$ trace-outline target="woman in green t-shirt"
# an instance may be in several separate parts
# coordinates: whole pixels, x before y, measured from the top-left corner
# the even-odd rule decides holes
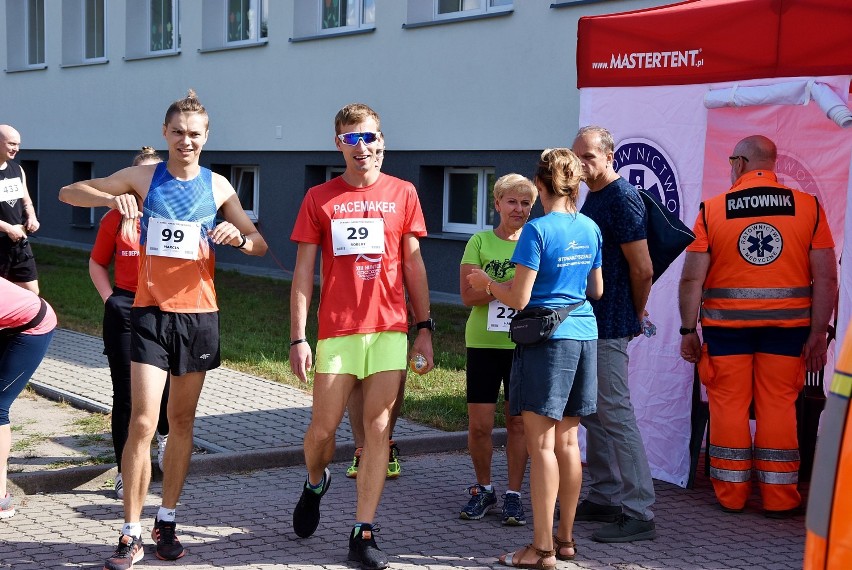
[[[506,493],[503,497],[502,524],[517,526],[526,523],[520,492],[528,457],[521,417],[508,414],[508,388],[514,345],[508,337],[509,323],[516,311],[499,302],[488,292],[475,292],[468,283],[467,276],[475,269],[483,269],[495,282],[506,282],[514,277],[514,264],[510,261],[522,229],[538,196],[537,188],[530,180],[518,174],[507,174],[496,181],[493,192],[495,209],[501,219],[496,228],[474,234],[467,243],[460,267],[460,289],[463,303],[472,308],[466,327],[467,367],[467,397],[469,420],[468,445],[477,481],[468,490],[471,498],[460,514],[461,519],[479,520],[497,504],[497,492],[491,480],[492,434],[497,401],[502,383],[506,410],[508,480]]]

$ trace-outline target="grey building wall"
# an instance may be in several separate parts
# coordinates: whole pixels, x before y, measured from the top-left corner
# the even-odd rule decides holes
[[[306,37],[306,13],[318,10],[319,0],[269,1],[269,38],[255,47],[209,50],[217,19],[224,17],[224,0],[180,0],[180,51],[165,57],[140,55],[135,37],[145,35],[142,0],[109,0],[106,4],[106,55],[95,65],[69,65],[69,50],[79,33],[79,21],[69,16],[78,0],[45,1],[45,65],[23,71],[9,64],[21,59],[22,40],[13,34],[22,0],[0,0],[0,28],[8,41],[0,41],[0,61],[6,64],[0,75],[0,123],[12,123],[22,134],[21,158],[38,183],[38,209],[44,238],[89,245],[96,229],[72,224],[73,210],[56,199],[59,188],[75,179],[75,163],[92,163],[92,176],[104,176],[126,166],[142,144],[163,148],[162,123],[167,105],[194,87],[210,113],[211,128],[201,164],[248,164],[260,167],[260,227],[271,247],[272,254],[257,260],[221,247],[218,260],[261,269],[293,268],[295,249],[288,239],[304,190],[324,180],[326,166],[343,164],[333,145],[333,115],[343,104],[366,101],[380,113],[389,151],[383,170],[413,182],[419,190],[430,236],[422,241],[432,289],[457,294],[457,264],[469,235],[442,234],[443,174],[444,167],[490,167],[497,176],[513,171],[530,175],[541,148],[568,145],[577,127],[579,100],[575,71],[577,22],[580,16],[630,10],[663,4],[669,0],[580,0],[573,2],[514,0],[511,10],[495,17],[467,18],[426,26],[433,0],[375,0],[375,28],[354,34]]]

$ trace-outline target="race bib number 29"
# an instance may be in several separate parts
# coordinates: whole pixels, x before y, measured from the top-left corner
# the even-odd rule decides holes
[[[384,220],[380,218],[339,218],[331,220],[333,251],[334,256],[360,254],[384,254]]]
[[[148,228],[146,236],[146,254],[167,257],[194,260],[198,258],[199,244],[199,239],[201,228],[200,222],[179,221],[160,218],[150,218],[148,222]]]

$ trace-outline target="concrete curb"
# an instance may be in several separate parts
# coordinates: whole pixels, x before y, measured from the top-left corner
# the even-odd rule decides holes
[[[188,477],[206,476],[218,474],[253,471],[302,465],[304,461],[302,446],[293,447],[193,455]],[[68,468],[59,470],[9,473],[7,479],[25,494],[64,492],[86,486],[91,487],[93,483],[100,482],[114,475],[115,465],[95,465]],[[405,455],[434,454],[467,450],[467,431],[459,432],[444,432],[422,436],[407,437],[399,442],[402,449],[403,466]],[[333,462],[350,461],[356,447],[352,444],[337,445]],[[494,430],[492,438],[495,446],[504,446],[506,439],[506,429],[500,428]],[[155,480],[161,479],[161,474],[155,462],[152,466],[152,475]]]

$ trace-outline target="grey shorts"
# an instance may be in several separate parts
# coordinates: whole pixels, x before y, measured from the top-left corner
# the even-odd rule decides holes
[[[130,309],[131,332],[130,347],[132,361],[152,365],[163,370],[169,370],[173,376],[180,376],[193,372],[204,372],[220,366],[219,321],[219,312],[199,313],[178,313],[162,311],[157,307],[134,307]]]
[[[596,413],[597,391],[597,361],[596,340],[586,341],[566,339],[549,340],[538,346],[516,346],[511,374],[509,403],[511,415],[518,415],[523,411],[529,411],[558,421],[565,417],[581,417]]]

